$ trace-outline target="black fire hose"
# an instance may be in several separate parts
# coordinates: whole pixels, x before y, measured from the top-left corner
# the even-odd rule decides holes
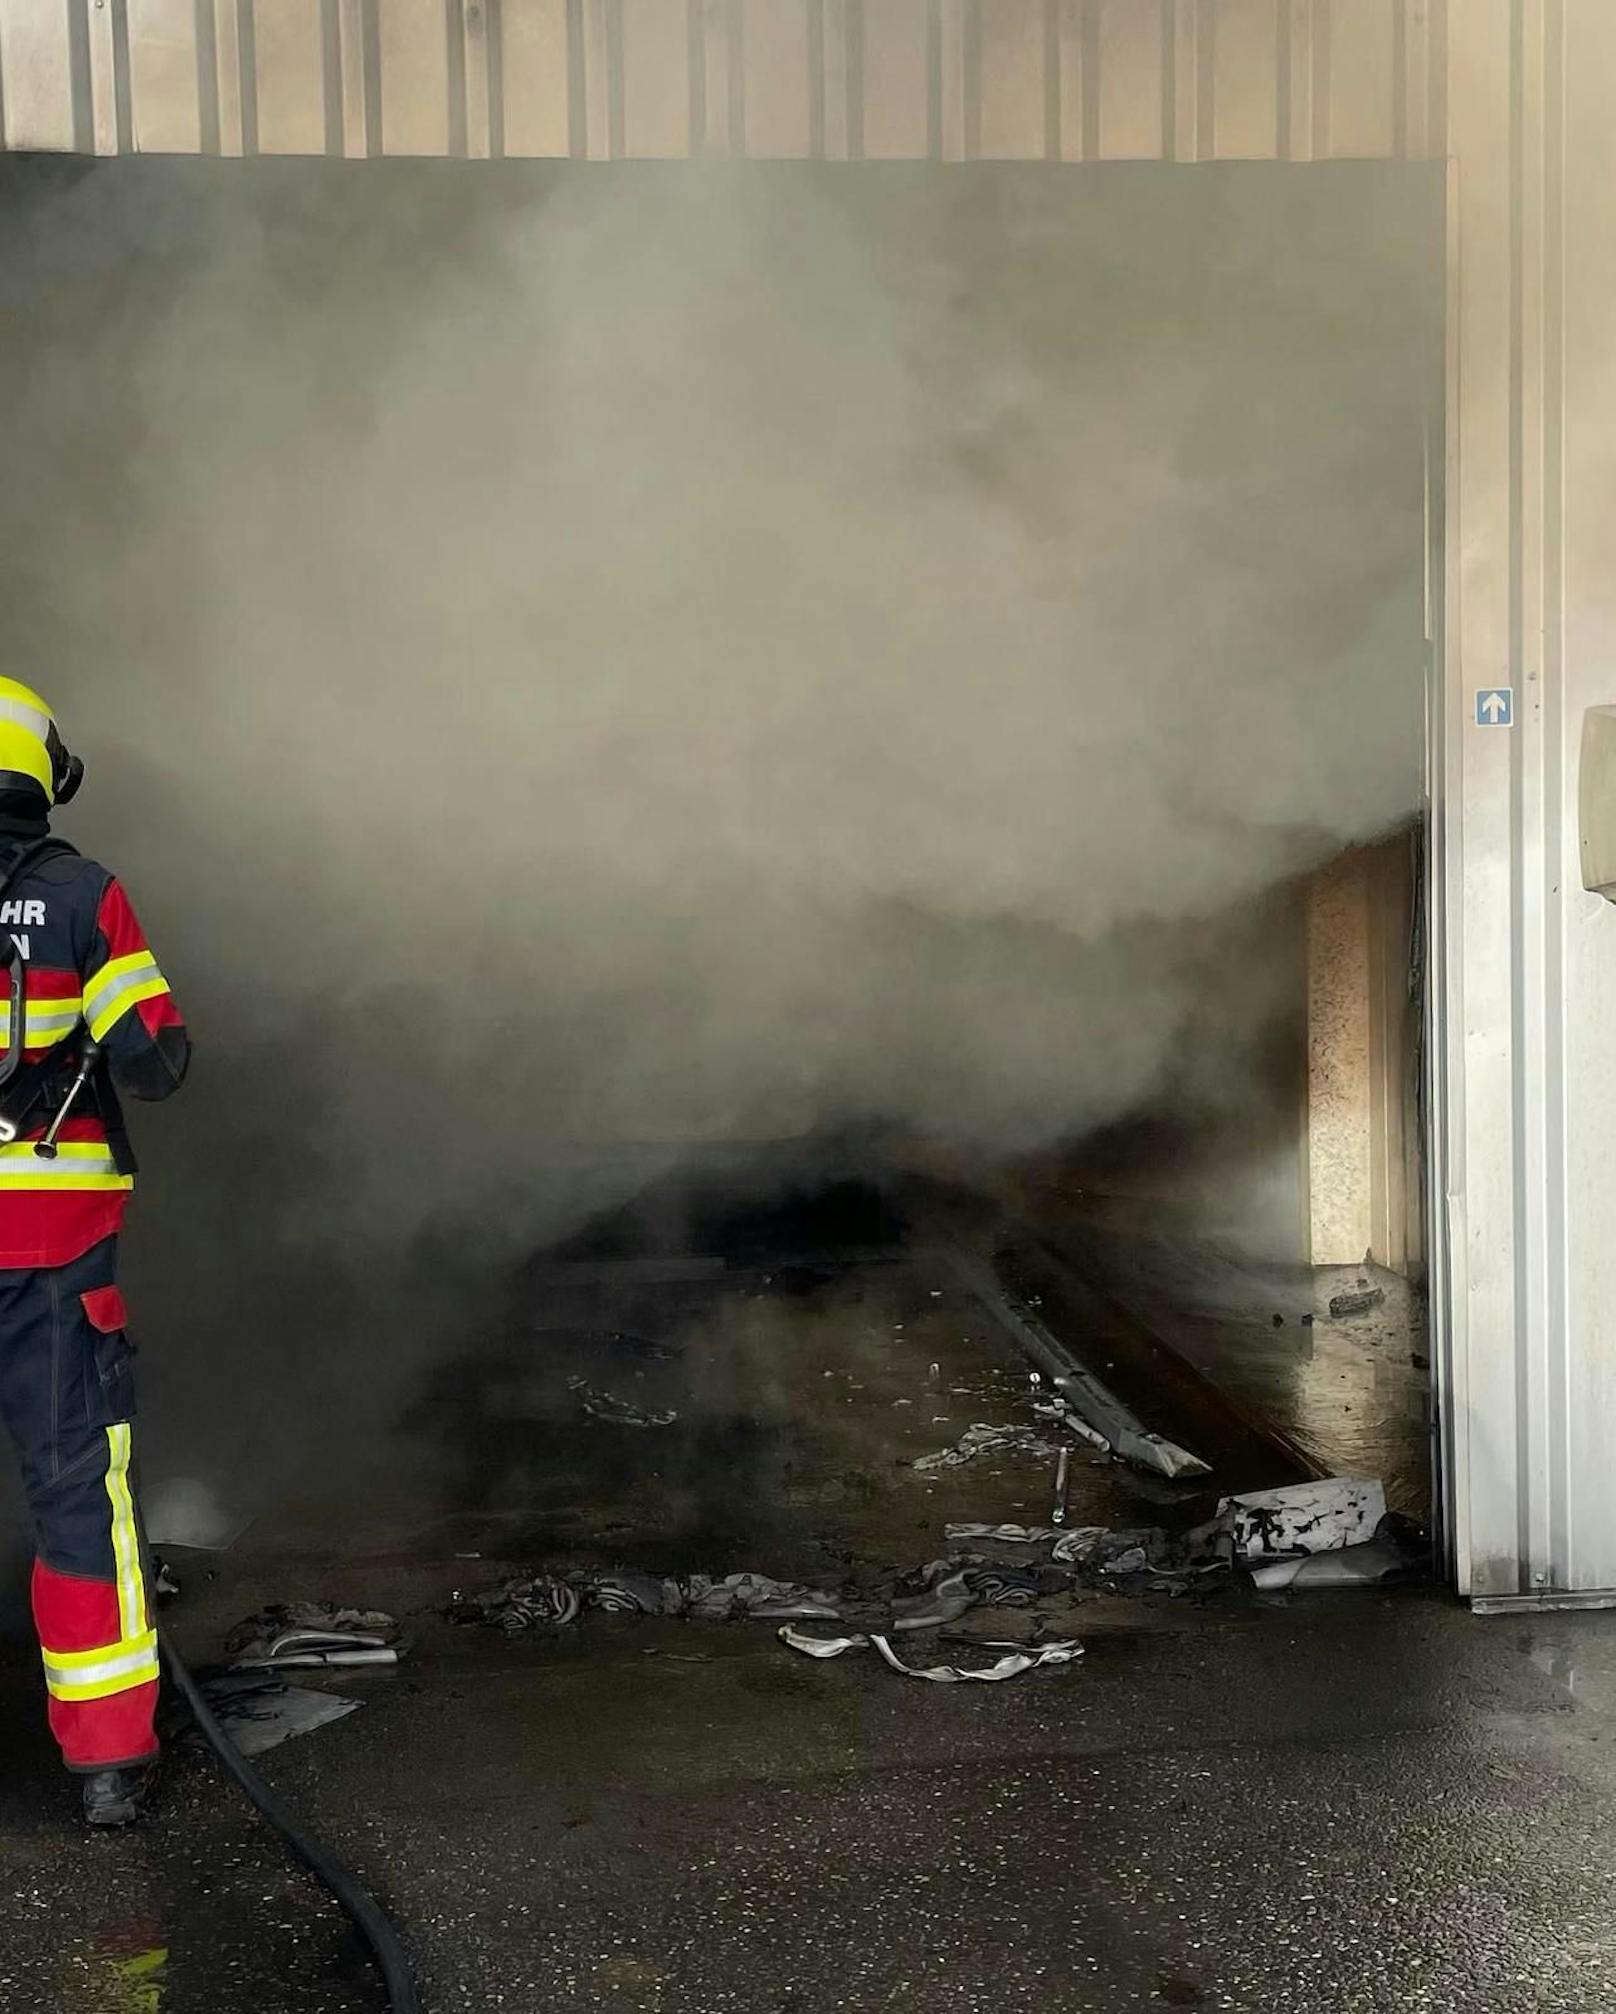
[[[373,1955],[381,1973],[392,2014],[421,2014],[421,2004],[401,1938],[388,1916],[363,1884],[322,1842],[305,1831],[291,1807],[275,1793],[230,1740],[165,1630],[159,1629],[159,1642],[167,1672],[188,1706],[197,1725],[227,1771],[263,1817],[278,1831],[293,1854],[331,1892]]]

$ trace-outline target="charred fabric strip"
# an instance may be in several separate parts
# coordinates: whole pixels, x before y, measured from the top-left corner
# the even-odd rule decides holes
[[[1036,1429],[1023,1424],[999,1425],[976,1423],[969,1427],[955,1445],[916,1458],[911,1465],[917,1473],[928,1473],[964,1465],[988,1453],[1020,1453],[1042,1457],[1056,1454],[1057,1446]]]
[[[946,1260],[958,1279],[988,1313],[1014,1336],[1030,1360],[1042,1371],[1066,1406],[1106,1442],[1115,1458],[1172,1480],[1210,1474],[1209,1464],[1149,1429],[1099,1378],[1078,1362],[1067,1347],[1031,1312],[1017,1305],[1001,1288],[990,1269],[951,1250]]]
[[[782,1643],[815,1659],[831,1659],[857,1648],[873,1647],[890,1669],[909,1677],[933,1683],[999,1682],[1045,1666],[1071,1663],[1083,1655],[1082,1645],[1076,1641],[1052,1642],[1027,1651],[1010,1645],[984,1647],[999,1649],[1004,1653],[989,1666],[973,1668],[949,1665],[926,1667],[907,1665],[899,1658],[886,1637],[879,1634],[819,1638],[786,1625],[778,1633]]]
[[[447,1613],[451,1623],[492,1625],[506,1632],[567,1629],[586,1612],[663,1617],[700,1622],[807,1620],[844,1621],[857,1612],[879,1610],[882,1625],[896,1632],[936,1629],[957,1620],[974,1607],[1029,1602],[1042,1590],[1036,1575],[998,1568],[962,1569],[941,1560],[909,1577],[921,1591],[895,1598],[816,1590],[750,1572],[717,1579],[699,1574],[676,1578],[629,1571],[595,1576],[535,1574],[473,1596],[456,1596]]]
[[[601,1574],[531,1574],[475,1594],[455,1596],[446,1614],[452,1623],[492,1625],[509,1632],[566,1628],[586,1610],[713,1621],[738,1619],[837,1618],[842,1613],[839,1596],[753,1573],[738,1573],[720,1579],[698,1574],[672,1578],[626,1570]]]
[[[222,1764],[258,1811],[279,1833],[293,1854],[327,1889],[342,1908],[376,1960],[393,2014],[421,2014],[421,2003],[404,1946],[393,1923],[370,1892],[324,1843],[305,1829],[293,1810],[276,1794],[240,1752],[220,1724],[197,1683],[173,1646],[165,1630],[159,1629],[159,1643],[169,1676],[189,1707],[198,1727]]]
[[[848,1623],[870,1637],[942,1629],[975,1609],[1027,1606],[1081,1587],[1109,1590],[1119,1578],[1132,1578],[1166,1592],[1183,1592],[1201,1574],[1228,1570],[1230,1560],[1221,1524],[1178,1540],[1157,1528],[1117,1531],[1102,1528],[948,1527],[951,1542],[963,1533],[1048,1547],[1048,1559],[1007,1564],[974,1552],[937,1558],[919,1566],[831,1588],[812,1588],[748,1571],[717,1579],[703,1574],[667,1577],[626,1569],[603,1572],[532,1573],[475,1593],[455,1595],[446,1615],[452,1623],[489,1625],[508,1632],[565,1630],[589,1612],[669,1617],[701,1622],[820,1620]]]
[[[676,1409],[652,1410],[593,1386],[579,1376],[568,1380],[568,1387],[585,1413],[608,1424],[636,1427],[665,1427],[675,1423],[680,1417]]]

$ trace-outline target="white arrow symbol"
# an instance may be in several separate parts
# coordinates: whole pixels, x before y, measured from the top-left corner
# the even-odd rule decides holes
[[[1487,694],[1482,703],[1482,712],[1491,724],[1497,724],[1507,709],[1507,702],[1501,693],[1495,691]]]

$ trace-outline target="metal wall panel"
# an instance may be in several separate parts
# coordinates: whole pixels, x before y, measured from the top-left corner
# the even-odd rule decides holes
[[[501,12],[499,38],[503,151],[512,156],[551,157],[568,155],[572,144],[567,0],[527,0],[520,6],[506,5]]]
[[[1172,153],[1168,94],[1171,84],[1169,29],[1172,9],[1156,0],[1097,0],[1098,18],[1091,41],[1099,85],[1097,133],[1099,159],[1163,159]]]
[[[1433,723],[1436,1332],[1441,1350],[1447,1505],[1459,1584],[1484,1608],[1616,1602],[1616,1479],[1607,1426],[1616,1396],[1616,1080],[1609,1039],[1616,984],[1616,909],[1579,887],[1576,756],[1585,707],[1616,702],[1616,526],[1609,507],[1616,454],[1616,11],[1603,0],[1464,0],[1449,19],[1450,163],[1445,675]],[[1515,726],[1478,725],[1477,693],[1505,683],[1515,688]]]
[[[192,0],[128,0],[124,16],[128,38],[126,83],[130,121],[129,140],[137,151],[190,154],[202,151],[205,108],[211,108],[214,78],[204,74],[203,30],[212,31],[212,9],[199,9]],[[119,18],[111,8],[91,9],[96,22],[108,22],[113,41],[110,69],[115,130],[125,83],[115,39]],[[111,136],[99,118],[97,152],[118,151],[102,143]]]
[[[52,151],[91,151],[86,10],[77,0],[32,0],[32,4],[0,6],[0,135],[9,149]]]
[[[1279,108],[1280,10],[1289,0],[1220,0],[1210,13],[1208,64],[1211,69],[1209,150],[1214,157],[1264,159],[1278,157],[1281,143]]]
[[[964,151],[971,157],[987,159],[1024,159],[1059,156],[1058,43],[1052,43],[1057,11],[1036,0],[983,0],[982,6],[968,10],[962,53],[965,107]]]
[[[328,84],[339,98],[341,81],[334,53],[328,45],[326,11],[319,0],[249,0],[239,16],[245,35],[243,74],[246,103],[244,110],[244,151],[271,154],[316,154],[328,151]]]
[[[1430,157],[1444,152],[1439,88],[1445,0],[123,0],[0,0],[0,134],[6,147],[90,151],[526,156],[1080,160]]]
[[[1354,0],[1331,9],[1321,93],[1325,128],[1323,151],[1357,157],[1388,157],[1399,153],[1398,127],[1402,119],[1401,52],[1398,46],[1398,0]]]
[[[382,152],[398,155],[441,155],[464,150],[454,144],[456,123],[464,124],[466,102],[460,93],[450,94],[450,11],[443,0],[389,0],[377,10],[380,93],[380,127]]]
[[[806,158],[823,149],[815,139],[823,125],[822,14],[809,0],[743,0],[738,15],[742,56],[740,97],[743,111],[744,152],[751,157],[770,152],[782,158]]]
[[[934,75],[937,60],[932,33],[941,13],[926,0],[866,0],[848,11],[857,33],[857,110],[855,147],[859,155],[868,159],[926,159],[935,152],[934,133],[941,134],[940,75]]]
[[[611,154],[646,159],[688,158],[699,149],[692,118],[690,19],[685,0],[616,0],[616,18],[610,21],[607,57],[611,80],[607,89],[621,100],[612,109],[609,139]]]
[[[1541,657],[1545,691],[1564,681],[1545,796],[1560,816],[1550,836],[1553,877],[1570,893],[1563,924],[1549,943],[1545,990],[1552,1009],[1563,976],[1563,1009],[1549,1023],[1549,1061],[1566,1092],[1546,1140],[1559,1188],[1551,1200],[1550,1239],[1567,1236],[1570,1260],[1563,1303],[1549,1302],[1548,1373],[1541,1388],[1546,1422],[1540,1441],[1552,1586],[1616,1590],[1616,1466],[1611,1453],[1611,1422],[1616,1416],[1616,1078],[1610,1037],[1616,1008],[1616,910],[1578,888],[1577,747],[1585,708],[1616,703],[1616,531],[1611,506],[1616,408],[1616,10],[1580,1],[1567,25],[1563,104],[1557,99],[1553,47],[1541,99],[1543,146],[1533,150],[1532,202],[1545,219],[1540,265],[1547,311],[1541,325],[1542,355],[1527,376],[1533,398],[1541,397],[1542,430],[1528,437],[1534,458],[1541,452],[1540,507],[1522,525],[1527,553],[1544,558],[1542,593],[1523,609],[1522,632]],[[1526,105],[1541,103],[1536,77],[1528,73]]]

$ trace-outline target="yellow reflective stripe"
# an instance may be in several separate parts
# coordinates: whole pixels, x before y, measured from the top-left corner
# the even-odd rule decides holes
[[[125,1015],[142,1001],[168,994],[171,990],[162,975],[159,973],[148,979],[130,985],[113,1000],[100,1010],[89,1024],[92,1036],[98,1042],[104,1041],[108,1033]]]
[[[53,1160],[38,1157],[31,1142],[18,1142],[0,1147],[0,1190],[112,1190],[133,1188],[133,1177],[120,1174],[108,1144],[96,1141],[70,1141],[58,1143],[58,1156]]]
[[[120,988],[123,981],[158,971],[155,955],[148,949],[109,960],[84,981],[84,1002],[87,1015],[96,1011],[103,998]]]
[[[128,1471],[132,1447],[132,1432],[127,1422],[108,1427],[109,1457],[106,1485],[112,1508],[112,1539],[116,1566],[121,1636],[127,1641],[142,1635],[149,1627],[133,1502],[128,1485]]]
[[[106,1698],[156,1680],[159,1674],[158,1653],[153,1649],[115,1657],[108,1655],[101,1664],[71,1679],[54,1675],[48,1665],[45,1672],[47,1689],[53,1698],[70,1702],[81,1702]]]
[[[42,1650],[42,1659],[48,1673],[70,1679],[93,1672],[96,1667],[118,1660],[126,1660],[142,1652],[155,1651],[157,1641],[155,1629],[148,1629],[136,1637],[96,1649],[68,1652]]]
[[[84,991],[87,1004],[92,1004],[100,992],[124,977],[157,969],[155,956],[148,948],[109,960],[85,980]]]
[[[27,1003],[24,1022],[26,1047],[47,1047],[73,1031],[82,1016],[83,1004],[79,997],[33,1001]],[[9,1044],[11,1011],[9,999],[0,1003],[0,1044]]]
[[[93,1038],[100,1042],[121,1017],[140,1002],[166,993],[170,990],[151,952],[147,950],[111,960],[84,983],[83,1013]]]

